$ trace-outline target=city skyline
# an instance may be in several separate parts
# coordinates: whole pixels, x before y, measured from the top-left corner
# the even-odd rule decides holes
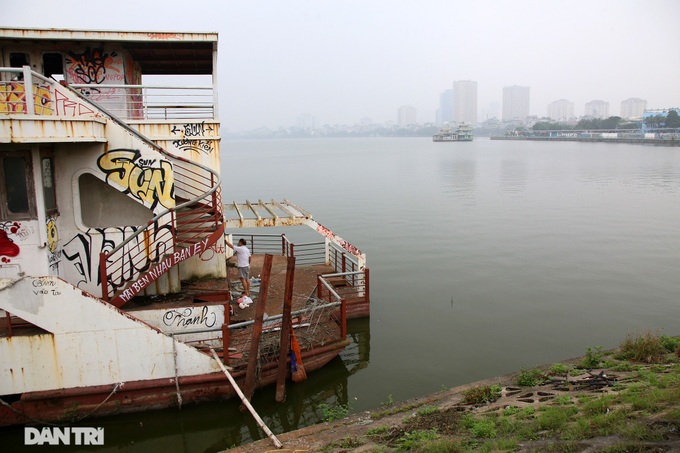
[[[198,0],[188,4],[174,0],[140,2],[121,0],[103,14],[100,9],[73,1],[25,0],[19,8],[6,8],[0,18],[2,27],[158,31],[219,32],[218,68],[219,113],[224,131],[252,130],[261,127],[275,128],[295,125],[301,114],[313,115],[317,126],[327,124],[354,124],[369,116],[376,124],[395,120],[395,112],[402,104],[416,107],[419,123],[435,122],[441,93],[458,80],[477,81],[478,119],[500,115],[503,87],[516,85],[530,87],[529,115],[543,117],[550,102],[564,98],[575,104],[575,116],[580,116],[586,102],[600,99],[610,103],[610,114],[617,115],[622,102],[633,97],[646,100],[649,110],[680,106],[680,92],[674,84],[680,71],[680,56],[671,46],[679,40],[680,2],[672,0],[575,0],[571,2],[541,2],[537,0],[483,0],[463,3],[431,0],[415,3],[396,0],[325,2],[298,0],[282,3],[263,3],[234,0],[222,3]],[[451,17],[466,17],[451,28]]]

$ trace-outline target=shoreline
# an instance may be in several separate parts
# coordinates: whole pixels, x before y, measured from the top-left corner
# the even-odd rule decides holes
[[[564,142],[582,142],[605,143],[614,143],[637,144],[661,146],[680,146],[680,140],[670,140],[655,138],[612,138],[590,137],[584,137],[580,138],[574,137],[532,137],[502,136],[491,136],[490,140],[524,141],[541,141]]]
[[[659,363],[643,363],[615,358],[621,355],[621,347],[610,351],[588,350],[584,356],[553,364],[473,382],[431,394],[361,412],[330,422],[325,422],[277,435],[284,448],[276,450],[270,439],[266,438],[227,450],[231,453],[254,453],[279,451],[368,452],[404,451],[403,439],[417,432],[430,432],[440,440],[432,441],[450,448],[428,451],[473,451],[490,443],[496,447],[508,451],[541,451],[558,443],[568,449],[558,451],[623,451],[606,449],[620,446],[645,448],[625,451],[680,451],[680,345],[674,352],[667,352]],[[502,440],[493,436],[471,436],[460,429],[466,419],[497,420],[505,418],[506,423],[524,423],[529,418],[539,424],[542,414],[563,409],[571,410],[575,425],[582,422],[587,425],[582,438],[571,439],[560,430],[552,431],[543,427],[527,439]],[[621,409],[627,403],[611,402],[638,391],[638,386],[649,385],[645,378],[652,382],[666,382],[671,397],[660,406],[637,411]],[[497,399],[484,403],[469,403],[470,395],[478,389],[498,388]],[[589,420],[591,416],[617,421],[623,415],[623,425],[611,426],[609,431],[598,431],[599,418]],[[522,380],[535,372],[543,373],[544,379],[534,385],[518,385]],[[650,433],[639,434],[640,439],[630,439],[628,426],[650,427]],[[601,402],[608,404],[605,411],[592,415],[587,407]],[[599,367],[579,368],[595,358]],[[651,428],[666,427],[665,431],[651,434]],[[513,447],[500,448],[500,442],[514,443]],[[554,374],[555,369],[568,370],[561,376]],[[509,422],[508,413],[517,420]],[[642,400],[654,399],[643,395]]]

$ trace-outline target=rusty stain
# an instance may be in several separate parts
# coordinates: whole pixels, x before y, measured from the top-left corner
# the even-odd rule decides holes
[[[179,38],[179,35],[175,33],[147,33],[146,36],[151,39],[156,40],[160,40],[175,39]]]

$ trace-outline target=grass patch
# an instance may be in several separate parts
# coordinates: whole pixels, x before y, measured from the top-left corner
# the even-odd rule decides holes
[[[572,367],[561,363],[556,363],[551,366],[549,370],[549,374],[555,376],[563,376],[567,374],[571,371]]]
[[[578,411],[575,407],[557,406],[550,406],[542,409],[537,416],[535,422],[540,430],[560,431]]]
[[[430,430],[418,430],[410,432],[405,432],[402,437],[398,438],[395,442],[397,451],[417,451],[426,444],[439,438],[436,429]]]
[[[543,383],[547,378],[545,373],[539,369],[525,370],[527,369],[522,368],[515,382],[518,386],[527,387],[533,387]]]
[[[426,416],[439,412],[439,408],[435,406],[428,405],[421,407],[416,413],[416,415],[421,416]]]
[[[323,420],[329,423],[347,416],[349,412],[349,407],[344,405],[330,406],[325,403],[321,403],[318,407],[321,412]]]
[[[620,351],[619,356],[635,362],[650,363],[662,363],[664,359],[667,349],[661,341],[659,337],[649,332],[635,336],[628,335],[619,347]]]
[[[471,388],[463,393],[463,397],[466,404],[483,404],[496,401],[501,395],[501,387],[497,385],[486,385]]]
[[[589,448],[596,438],[602,438],[608,447],[598,445],[593,451],[601,452],[636,451],[653,451],[652,443],[680,439],[680,365],[676,352],[680,339],[645,335],[627,337],[618,350],[604,353],[600,347],[587,349],[585,357],[579,361],[577,368],[602,368],[609,379],[600,386],[582,385],[578,376],[568,381],[557,379],[549,383],[550,376],[568,376],[574,368],[559,362],[545,369],[522,370],[516,377],[518,387],[533,387],[550,384],[550,388],[526,389],[508,388],[508,398],[517,397],[517,402],[489,404],[499,399],[502,388],[498,385],[487,385],[470,388],[462,394],[463,402],[443,410],[433,405],[431,400],[387,409],[372,415],[373,419],[408,411],[415,415],[404,418],[398,427],[383,426],[369,430],[363,438],[348,438],[335,448],[351,449],[362,440],[368,439],[381,445],[371,451],[462,452],[533,451],[577,452]],[[533,449],[531,442],[539,441]]]
[[[599,367],[603,359],[604,355],[602,346],[598,346],[594,348],[587,347],[585,355],[578,367],[584,369],[591,369]]]

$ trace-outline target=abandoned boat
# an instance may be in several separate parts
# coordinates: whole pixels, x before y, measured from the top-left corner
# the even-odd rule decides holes
[[[457,128],[453,128],[448,126],[441,129],[438,133],[433,135],[433,142],[469,141],[473,140],[472,126],[465,124],[460,124]]]
[[[346,348],[346,318],[369,315],[369,275],[364,254],[289,200],[222,204],[219,122],[217,118],[217,33],[123,32],[0,28],[0,343],[0,425],[74,421],[88,417],[174,406],[235,395],[235,390],[221,369],[228,366],[235,381],[249,390],[293,377],[289,366],[291,336],[299,343],[302,363],[307,373],[324,365]],[[253,282],[253,305],[246,309],[236,308],[234,298],[240,292],[225,240],[233,242],[243,236],[254,254],[251,274],[262,276]],[[282,235],[238,233],[241,227],[309,226],[320,237],[315,243],[295,244]],[[167,76],[192,82],[174,87],[153,82],[153,76]]]

